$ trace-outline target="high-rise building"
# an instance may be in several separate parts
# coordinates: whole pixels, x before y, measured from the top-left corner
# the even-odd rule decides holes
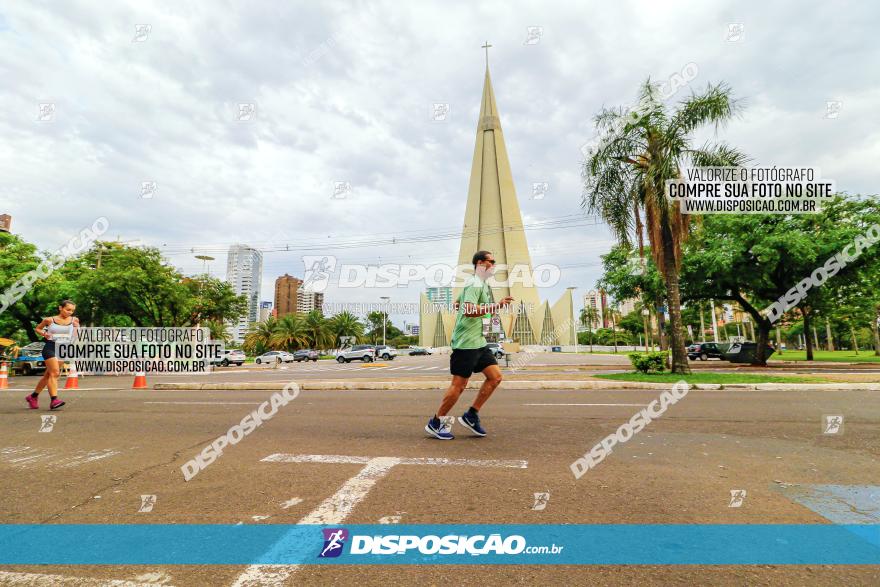
[[[635,311],[638,300],[637,298],[631,298],[624,300],[617,305],[617,310],[621,316],[626,316],[634,311]]]
[[[303,281],[295,277],[286,274],[277,278],[275,282],[275,314],[279,318],[292,313],[298,312],[298,293],[302,287]]]
[[[0,232],[11,232],[11,223],[12,217],[7,214],[0,214]]]
[[[227,280],[232,286],[236,294],[246,296],[247,302],[247,313],[232,325],[232,337],[237,342],[242,342],[250,325],[258,321],[259,313],[260,292],[262,273],[262,253],[254,248],[240,244],[234,244],[229,248],[227,260]]]
[[[300,288],[297,293],[297,302],[296,311],[300,313],[307,313],[313,310],[322,310],[324,296],[323,292],[315,292],[304,288]]]
[[[604,291],[600,290],[591,290],[584,295],[584,308],[593,308],[595,311],[590,325],[593,330],[609,327],[609,318],[607,310],[608,306],[607,297]]]
[[[498,107],[487,64],[484,79],[482,98],[477,127],[458,261],[459,265],[470,266],[474,253],[480,250],[491,251],[500,268],[496,274],[497,280],[508,283],[492,288],[495,301],[511,295],[515,303],[499,313],[499,337],[508,338],[523,345],[574,345],[573,300],[570,288],[551,306],[549,301],[541,301],[539,292],[533,281],[514,278],[525,272],[532,273],[533,269],[502,129]],[[456,317],[453,311],[433,307],[424,293],[420,300],[420,342],[421,346],[444,347],[449,345]],[[459,283],[453,292],[453,300],[461,289]]]
[[[453,302],[452,298],[453,292],[452,287],[446,286],[448,287],[430,287],[426,289],[426,296],[429,302],[440,305],[446,308],[451,308]]]

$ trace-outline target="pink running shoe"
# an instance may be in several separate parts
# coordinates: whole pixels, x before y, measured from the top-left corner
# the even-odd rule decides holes
[[[50,409],[53,410],[61,407],[65,405],[65,402],[56,397],[56,398],[52,399],[51,403],[50,404]]]
[[[26,397],[26,400],[28,404],[30,409],[38,409],[39,405],[38,404],[38,398],[32,396],[32,395],[28,394]]]

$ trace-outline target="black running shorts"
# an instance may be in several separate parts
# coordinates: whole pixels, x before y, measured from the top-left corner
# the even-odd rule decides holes
[[[56,354],[55,341],[46,341],[42,350],[41,354],[44,360],[52,358],[55,358]]]
[[[494,355],[489,346],[476,349],[453,349],[450,358],[450,371],[452,375],[464,377],[469,377],[475,372],[481,372],[488,367],[494,365],[498,364]]]

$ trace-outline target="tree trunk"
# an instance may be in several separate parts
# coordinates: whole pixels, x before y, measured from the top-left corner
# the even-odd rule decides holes
[[[611,313],[611,323],[613,336],[614,346],[614,352],[617,353],[618,351],[617,339],[614,312],[613,310]]]
[[[856,355],[859,355],[859,351],[856,333],[852,323],[850,323],[850,331],[852,340],[853,348],[854,350]]]
[[[827,317],[825,321],[827,344],[827,350],[832,352],[836,349],[834,349],[833,335],[830,324],[830,321]]]
[[[648,352],[649,348],[649,340],[648,324],[649,314],[647,315],[643,313],[643,324],[645,340],[645,352]]]
[[[770,332],[772,325],[769,319],[765,318],[758,323],[757,342],[756,340],[757,346],[753,364],[762,366],[766,366],[767,361],[767,357],[766,353],[769,342]]]
[[[780,330],[778,326],[777,326],[775,330],[776,330],[776,336],[777,348],[776,350],[780,356],[783,354],[782,344]]]
[[[666,322],[664,314],[661,307],[656,310],[658,333],[659,343],[661,352],[668,349],[668,344],[666,332]]]
[[[672,354],[671,372],[677,374],[690,374],[687,352],[684,343],[682,320],[678,270],[675,263],[674,245],[670,228],[667,224],[662,229],[662,241],[664,261],[664,278],[667,289],[667,298],[671,324],[670,343]]]
[[[695,342],[702,342],[705,338],[705,326],[703,312],[703,302],[700,302],[699,312],[700,316],[700,334],[698,338]]]
[[[818,337],[817,330],[814,325],[812,329],[812,330],[814,338],[814,343],[816,348],[819,349],[821,348]]]
[[[752,338],[756,339],[757,347],[752,365],[766,366],[767,360],[767,356],[766,352],[769,345],[769,338],[772,325],[771,321],[760,313],[740,292],[733,292],[733,300],[737,302],[750,317],[749,324],[752,325],[752,331],[754,335],[754,324],[758,323],[758,334]]]
[[[804,328],[804,336],[806,351],[806,361],[814,361],[812,342],[808,334],[810,327],[810,311],[804,307],[800,307],[804,322],[803,324]]]
[[[874,352],[875,356],[880,356],[880,327],[878,327],[878,316],[873,316],[871,323],[871,329],[873,334]]]

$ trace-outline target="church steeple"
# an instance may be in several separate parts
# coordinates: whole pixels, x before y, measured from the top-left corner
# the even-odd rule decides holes
[[[481,104],[477,127],[461,246],[459,256],[459,264],[470,264],[472,255],[478,250],[489,250],[493,253],[498,264],[512,267],[517,266],[531,274],[532,266],[514,183],[512,175],[488,64],[485,73]],[[497,300],[509,294],[515,298],[517,305],[521,302],[536,309],[541,306],[537,288],[525,286],[521,281],[494,291]],[[533,315],[529,315],[533,332],[540,332],[541,326]],[[508,271],[499,268],[497,272],[498,281],[507,281]]]
[[[544,344],[575,344],[572,294],[569,288],[553,306],[541,303],[537,286],[529,281],[533,276],[533,269],[501,125],[488,65],[488,48],[492,46],[487,43],[483,47],[486,51],[486,67],[471,170],[458,264],[470,268],[473,254],[481,249],[493,252],[497,264],[513,268],[517,273],[512,275],[500,267],[496,270],[497,281],[509,284],[493,288],[494,300],[510,295],[515,299],[515,306],[500,314],[504,335],[524,345]],[[421,293],[420,340],[422,345],[444,345],[451,335],[456,319],[455,313],[447,309],[433,310],[426,295]],[[456,287],[452,299],[457,299],[461,289]]]

